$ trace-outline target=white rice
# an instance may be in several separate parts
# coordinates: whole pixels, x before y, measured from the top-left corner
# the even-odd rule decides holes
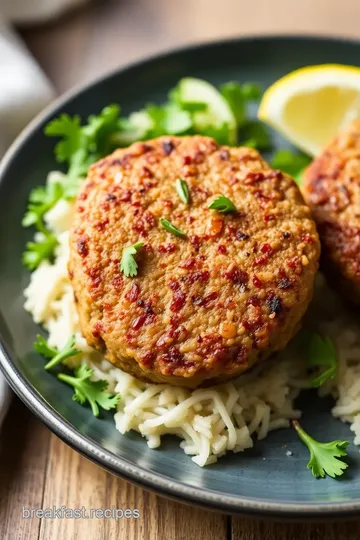
[[[156,385],[140,381],[108,363],[103,356],[89,347],[81,333],[72,290],[67,273],[67,263],[69,255],[68,232],[73,205],[61,199],[45,216],[46,225],[56,234],[59,242],[54,263],[44,262],[32,273],[30,283],[24,293],[26,298],[25,309],[31,313],[35,322],[42,325],[49,331],[49,345],[62,348],[71,334],[75,334],[76,346],[82,353],[67,360],[67,365],[73,368],[85,362],[94,370],[94,379],[107,379],[111,391],[119,393],[121,397],[114,419],[116,428],[123,434],[131,430],[137,431],[146,438],[149,448],[160,447],[162,435],[172,434],[181,438],[180,447],[200,466],[211,464],[228,451],[239,452],[253,446],[253,436],[263,440],[271,430],[288,427],[290,418],[300,418],[301,412],[293,408],[294,400],[302,388],[308,387],[304,362],[291,343],[277,358],[275,362],[268,362],[265,368],[257,368],[234,381],[207,389],[189,390],[164,384]],[[350,428],[355,434],[355,444],[360,444],[360,342],[357,325],[347,316],[335,295],[326,289],[326,304],[315,301],[311,309],[311,318],[319,330],[333,339],[339,351],[339,367],[337,380],[329,383],[321,390],[321,394],[332,393],[337,399],[332,415],[352,424]],[[320,277],[320,299],[324,297],[325,285]],[[54,172],[49,175],[49,181],[56,181],[61,173]]]

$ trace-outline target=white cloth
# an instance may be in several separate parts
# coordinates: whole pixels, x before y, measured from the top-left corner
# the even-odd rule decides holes
[[[55,94],[52,86],[23,43],[11,28],[11,23],[29,23],[49,20],[61,14],[67,9],[85,2],[87,0],[0,0],[0,158],[14,139],[25,125],[42,109],[52,100]],[[0,425],[5,415],[9,400],[10,391],[0,372]]]

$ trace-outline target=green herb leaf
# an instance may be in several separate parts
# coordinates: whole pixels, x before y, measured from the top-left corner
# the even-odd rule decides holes
[[[180,199],[186,204],[188,204],[190,200],[190,191],[187,182],[183,179],[178,178],[176,181],[175,186],[176,186],[176,190]]]
[[[239,128],[246,121],[247,111],[247,103],[250,101],[255,101],[261,98],[262,92],[259,86],[254,83],[247,83],[241,84],[231,81],[221,86],[220,89],[221,93],[228,103],[235,117]]]
[[[43,215],[52,208],[63,195],[63,189],[61,184],[56,182],[57,183],[49,183],[43,187],[35,187],[30,193],[27,211],[23,218],[22,223],[24,227],[35,225],[40,232],[45,232],[45,227],[43,223]]]
[[[84,364],[75,370],[75,376],[67,375],[63,373],[59,374],[58,378],[62,381],[72,386],[76,390],[73,396],[73,400],[81,404],[89,403],[91,407],[93,415],[97,417],[99,414],[99,406],[105,410],[109,410],[116,407],[120,399],[120,395],[106,392],[109,383],[105,380],[91,381],[90,379],[94,372],[85,364]]]
[[[34,348],[37,352],[41,354],[51,360],[45,365],[45,369],[48,370],[61,363],[67,358],[74,356],[80,353],[80,351],[74,347],[75,343],[75,336],[73,335],[69,338],[64,347],[60,350],[50,347],[44,337],[40,335],[37,335],[37,339],[34,344]]]
[[[52,234],[47,232],[41,241],[31,242],[26,243],[26,249],[22,257],[22,261],[23,265],[27,267],[31,271],[35,270],[43,260],[48,260],[53,256],[54,250],[58,243],[57,238]]]
[[[310,452],[310,459],[306,467],[310,469],[314,477],[325,477],[326,474],[334,478],[343,474],[348,465],[348,464],[337,458],[347,456],[346,448],[350,441],[345,441],[337,440],[326,443],[321,443],[315,440],[302,429],[298,422],[294,420],[292,423],[301,440],[306,444]]]
[[[327,381],[335,378],[337,371],[337,352],[334,344],[330,338],[326,336],[324,337],[314,331],[307,339],[305,347],[306,348],[305,352],[307,359],[308,367],[315,371],[311,377],[311,385],[314,387],[320,387]]]
[[[250,147],[255,148],[259,150],[267,150],[271,148],[271,140],[270,135],[266,126],[261,122],[257,120],[247,120],[241,128],[239,136],[240,141],[239,144]]]
[[[122,254],[120,265],[120,271],[127,277],[133,277],[137,275],[138,265],[134,257],[137,253],[137,252],[144,244],[143,242],[139,242],[124,248]]]
[[[57,349],[54,348],[49,346],[46,340],[42,335],[38,334],[36,340],[33,345],[34,350],[46,358],[50,359],[57,355],[58,353]]]
[[[233,202],[228,198],[223,195],[219,195],[208,207],[210,209],[216,210],[219,212],[223,213],[236,211],[236,208]]]
[[[272,168],[280,170],[288,174],[295,179],[298,185],[301,185],[301,179],[304,169],[308,166],[311,161],[310,157],[304,154],[284,149],[285,150],[280,150],[275,153],[270,163]]]
[[[186,235],[186,233],[185,233],[175,226],[165,218],[160,218],[160,222],[164,229],[173,234],[180,237],[185,237]]]

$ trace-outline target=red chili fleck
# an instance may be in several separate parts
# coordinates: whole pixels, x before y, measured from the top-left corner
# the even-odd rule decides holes
[[[87,270],[87,274],[88,274],[91,280],[91,286],[92,288],[96,288],[101,284],[102,280],[101,276],[101,272],[100,268],[96,267],[92,267]]]
[[[313,244],[314,242],[314,237],[308,234],[302,234],[300,238],[301,241],[309,244]]]
[[[161,244],[158,249],[159,252],[162,253],[173,253],[177,248],[176,244],[172,243],[167,243],[169,244]]]
[[[182,282],[193,284],[196,282],[208,282],[210,278],[210,272],[206,270],[204,271],[198,271],[192,272],[187,275],[181,277],[180,280]]]
[[[188,156],[184,156],[183,161],[183,165],[190,165],[192,163],[192,159],[191,156],[187,155]]]
[[[225,245],[221,244],[219,244],[217,249],[219,253],[223,254],[227,254],[227,249]]]
[[[82,192],[78,195],[78,199],[82,200],[86,200],[88,196],[88,194],[87,193],[83,191],[84,192]]]
[[[204,162],[205,157],[204,153],[201,151],[197,151],[194,156],[193,160],[196,164],[200,164]]]
[[[77,211],[80,213],[84,212],[84,207],[79,205],[77,207]]]
[[[247,273],[241,270],[235,266],[234,266],[228,271],[224,273],[225,277],[230,280],[237,285],[239,285],[243,288],[245,287],[248,282],[249,277]]]
[[[131,200],[132,194],[133,192],[130,190],[125,190],[120,194],[119,199],[122,202],[129,202]]]
[[[179,265],[181,267],[179,268],[188,269],[194,269],[196,265],[196,259],[194,258],[189,258]]]
[[[147,318],[147,314],[145,313],[143,313],[135,319],[132,323],[131,328],[135,330],[139,330],[145,323]]]
[[[268,214],[264,216],[264,221],[267,222],[276,220],[276,217],[272,214]]]
[[[84,258],[85,257],[87,256],[89,251],[88,248],[87,242],[87,238],[86,236],[82,236],[78,239],[77,244],[77,250],[80,256]]]
[[[250,185],[263,181],[265,177],[263,173],[261,172],[249,172],[243,182],[246,185]]]
[[[200,248],[201,243],[200,239],[198,235],[193,235],[189,237],[190,242],[196,251],[198,251]]]
[[[109,219],[105,219],[101,221],[100,221],[95,225],[96,229],[100,232],[104,231],[109,222]]]
[[[269,243],[266,243],[262,245],[260,249],[261,253],[266,254],[268,254],[270,257],[273,253],[273,249]]]
[[[161,358],[165,364],[166,362],[169,373],[174,372],[178,368],[182,367],[187,366],[189,367],[193,365],[191,362],[187,362],[184,357],[182,353],[175,346],[171,346],[166,353],[162,354]]]
[[[199,296],[192,296],[191,300],[195,305],[203,307],[207,307],[218,298],[218,294],[217,292],[213,292],[203,297]]]
[[[120,275],[116,275],[112,280],[112,284],[115,289],[119,291],[120,290],[121,290],[123,285],[123,281],[124,281],[122,276]]]
[[[252,279],[253,284],[256,288],[261,289],[263,288],[263,284],[261,280],[255,275],[254,275]]]
[[[148,350],[141,358],[141,362],[144,366],[148,366],[152,365],[155,359],[155,355],[153,352],[149,351]]]
[[[283,173],[279,170],[273,170],[268,174],[268,178],[271,179],[281,180],[283,177]]]
[[[154,175],[153,173],[148,167],[144,166],[141,171],[142,175],[148,178],[152,178]]]
[[[140,293],[140,287],[137,283],[133,283],[133,284],[129,290],[126,294],[125,297],[128,301],[133,302],[137,301]]]
[[[246,303],[247,305],[251,305],[257,307],[261,306],[260,305],[260,299],[258,297],[254,296],[253,296],[249,298],[248,298]]]
[[[100,337],[101,334],[104,330],[103,324],[101,322],[97,321],[94,325],[92,332],[93,336],[96,338]]]
[[[173,292],[173,297],[172,302],[170,306],[171,311],[176,312],[180,311],[184,306],[186,302],[187,297],[186,295],[182,290],[180,285],[178,281],[172,279],[169,283],[169,287]]]
[[[269,258],[270,257],[263,255],[265,256],[256,257],[254,261],[254,265],[257,266],[262,266],[268,262]]]

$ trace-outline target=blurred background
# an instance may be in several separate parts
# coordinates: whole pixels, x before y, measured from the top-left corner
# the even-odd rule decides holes
[[[232,36],[275,33],[288,34],[328,34],[359,38],[360,3],[355,0],[222,0],[149,0],[13,0],[0,0],[0,7],[2,2],[17,6],[21,21],[21,10],[30,11],[30,16],[35,20],[34,7],[30,10],[23,7],[48,3],[48,13],[59,11],[61,4],[84,4],[49,22],[30,27],[22,22],[20,26],[20,34],[30,50],[60,93],[76,84],[90,79],[108,70],[153,53],[189,43]]]

